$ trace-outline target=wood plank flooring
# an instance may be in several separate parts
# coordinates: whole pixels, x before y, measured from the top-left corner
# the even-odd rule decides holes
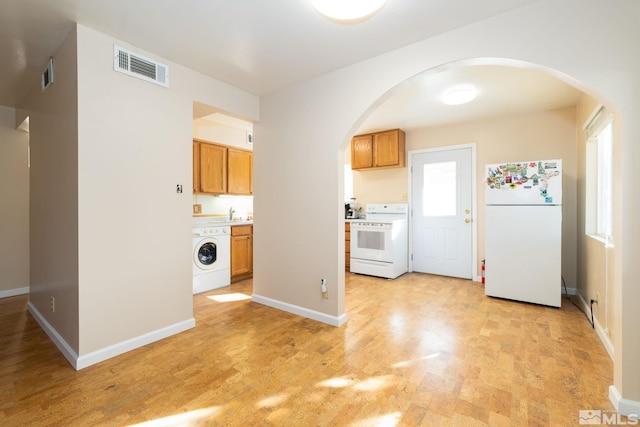
[[[252,280],[241,281],[226,288],[193,297],[197,328],[75,372],[26,311],[27,296],[0,299],[0,426],[122,426],[148,422],[142,425],[297,426],[568,426],[579,425],[578,411],[590,409],[613,410],[607,396],[612,380],[612,363],[583,313],[563,298],[561,310],[485,297],[482,285],[462,280],[412,273],[392,281],[346,273],[347,325],[337,328],[253,303],[249,299],[219,300],[230,295],[250,297]]]

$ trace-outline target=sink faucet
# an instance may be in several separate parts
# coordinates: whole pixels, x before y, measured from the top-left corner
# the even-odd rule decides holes
[[[230,207],[229,212],[229,221],[233,221],[233,216],[235,212],[236,211],[232,208],[234,207]]]

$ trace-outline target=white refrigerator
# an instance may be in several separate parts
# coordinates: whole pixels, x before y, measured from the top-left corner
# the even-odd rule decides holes
[[[485,165],[485,295],[555,307],[560,307],[562,287],[561,263],[562,197],[562,161],[554,160],[532,161]]]

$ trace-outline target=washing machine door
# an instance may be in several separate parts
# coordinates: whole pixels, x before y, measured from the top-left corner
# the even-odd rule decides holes
[[[211,270],[215,268],[218,257],[218,243],[215,238],[205,238],[196,245],[194,252],[194,262],[197,267],[203,270]]]

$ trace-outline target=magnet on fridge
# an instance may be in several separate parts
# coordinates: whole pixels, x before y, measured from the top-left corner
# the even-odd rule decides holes
[[[535,168],[537,165],[537,163],[535,162],[531,162],[529,165],[530,168]]]
[[[512,183],[510,185],[509,183],[509,187],[512,189],[515,189],[517,187],[516,183]]]
[[[553,198],[551,196],[547,196],[546,198],[545,196],[545,203],[551,203],[553,202]]]
[[[536,186],[539,184],[539,176],[534,174],[531,178],[533,181],[533,185]]]
[[[501,183],[497,182],[496,184],[495,182],[495,189],[501,189]]]
[[[544,174],[545,172],[545,171],[541,162],[538,165],[538,173],[540,174]]]

